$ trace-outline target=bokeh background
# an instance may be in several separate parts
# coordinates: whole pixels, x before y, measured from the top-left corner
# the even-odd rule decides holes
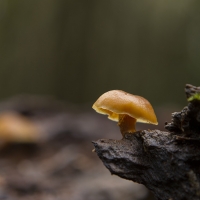
[[[115,0],[100,1],[88,0],[65,1],[61,0],[41,0],[30,1],[22,0],[18,1],[0,0],[0,7],[0,99],[21,93],[36,94],[49,94],[70,102],[77,103],[93,102],[99,95],[108,90],[115,89],[121,89],[135,94],[139,94],[149,99],[153,104],[158,105],[169,103],[183,104],[183,88],[186,83],[198,85],[200,70],[199,66],[200,60],[199,56],[200,48],[199,4],[198,0],[166,1],[135,1],[127,0],[123,1]]]
[[[101,132],[93,137],[91,132],[100,131],[102,127],[93,118],[97,116],[96,112],[91,118],[91,105],[102,93],[114,89],[120,89],[135,94],[143,96],[151,102],[155,109],[162,128],[165,120],[170,120],[170,111],[177,111],[187,104],[184,92],[184,85],[188,83],[198,86],[200,70],[200,15],[199,8],[200,4],[198,0],[183,0],[179,1],[169,0],[136,1],[128,0],[121,1],[117,0],[55,0],[36,0],[32,1],[24,0],[15,1],[7,0],[0,0],[0,101],[5,102],[0,106],[1,110],[13,110],[19,114],[28,117],[37,124],[43,121],[38,120],[38,109],[40,114],[45,111],[45,116],[49,119],[46,111],[56,107],[52,102],[42,100],[42,104],[33,106],[35,99],[28,98],[29,105],[25,103],[27,99],[17,99],[8,105],[4,103],[9,99],[21,95],[50,96],[60,101],[65,102],[68,106],[65,130],[53,128],[54,132],[78,132],[83,135],[81,141],[85,138],[86,143],[101,136]],[[105,117],[98,116],[96,120],[101,122],[108,132],[107,137],[118,129],[110,122],[104,121]],[[32,172],[32,159],[22,165],[23,160],[18,160],[19,168],[24,167]],[[79,197],[71,195],[71,199],[98,199],[96,193],[92,196],[85,196],[81,193]],[[77,148],[80,143],[80,138],[76,137],[72,139],[70,134],[70,140]],[[103,197],[99,194],[99,199],[119,199],[124,197]],[[58,108],[49,113],[57,116],[62,109]],[[44,194],[36,199],[50,199],[50,196]],[[78,107],[80,113],[70,110]],[[44,128],[47,134],[52,127]],[[101,173],[108,173],[105,177],[111,176],[106,170]],[[129,199],[140,199],[144,197],[133,197]],[[56,127],[60,125],[56,118]],[[44,123],[48,126],[54,123]],[[79,191],[84,191],[79,185]],[[68,153],[73,152],[70,147]],[[7,193],[5,188],[4,198]],[[36,160],[42,158],[36,156]],[[90,143],[89,149],[93,147]],[[66,172],[70,170],[65,168]],[[72,193],[68,192],[66,196]],[[90,174],[90,178],[94,176]]]

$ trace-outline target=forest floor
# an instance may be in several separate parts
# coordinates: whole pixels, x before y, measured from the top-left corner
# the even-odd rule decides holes
[[[120,139],[121,135],[115,122],[108,120],[106,116],[100,115],[91,110],[87,111],[73,106],[65,105],[61,102],[49,98],[20,96],[0,103],[0,138],[1,142],[0,155],[0,200],[10,200],[14,199],[27,200],[67,200],[148,200],[153,199],[151,193],[142,185],[129,181],[121,179],[119,177],[110,175],[109,171],[105,168],[96,153],[92,152],[93,146],[91,141],[103,138],[109,138]],[[17,141],[11,137],[7,141],[3,135],[1,139],[1,133],[12,131],[8,128],[13,124],[12,114],[20,120],[26,118],[29,123],[36,127],[38,138],[29,142]],[[22,123],[17,126],[27,126]]]

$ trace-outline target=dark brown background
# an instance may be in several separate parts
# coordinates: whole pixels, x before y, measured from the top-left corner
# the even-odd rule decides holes
[[[94,0],[56,0],[40,0],[30,1],[22,0],[18,1],[2,0],[0,6],[0,98],[9,97],[16,94],[22,93],[49,94],[74,103],[81,103],[92,102],[102,93],[111,89],[120,89],[144,96],[154,104],[161,105],[167,103],[185,104],[182,100],[183,92],[178,88],[183,88],[186,83],[199,84],[200,63],[199,54],[200,47],[199,8],[199,1],[194,1],[185,0],[178,2],[172,0],[168,1],[135,1],[127,0],[123,1],[115,0],[98,1]]]

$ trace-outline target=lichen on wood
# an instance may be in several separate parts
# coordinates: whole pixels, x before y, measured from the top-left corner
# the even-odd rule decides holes
[[[196,200],[200,200],[200,101],[196,98],[189,98],[200,92],[200,87],[197,87],[187,84],[185,90],[187,99],[189,99],[188,106],[184,107],[182,111],[178,112],[172,113],[172,122],[164,124],[167,131],[153,130],[147,130],[139,131],[133,134],[127,134],[120,140],[106,139],[102,139],[93,142],[97,154],[104,164],[112,174],[118,175],[119,177],[143,184],[152,191],[158,200],[185,200],[189,199]]]

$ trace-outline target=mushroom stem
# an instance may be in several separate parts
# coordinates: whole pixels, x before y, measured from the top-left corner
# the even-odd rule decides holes
[[[136,132],[135,126],[136,122],[136,119],[131,117],[128,115],[124,114],[120,114],[119,116],[119,120],[118,125],[120,128],[120,130],[123,137],[125,134],[126,133],[132,133]]]

